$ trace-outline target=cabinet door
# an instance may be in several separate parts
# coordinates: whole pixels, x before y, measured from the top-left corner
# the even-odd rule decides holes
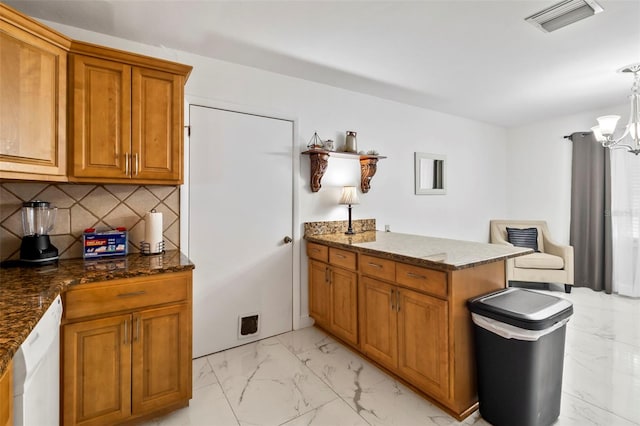
[[[69,324],[63,327],[62,341],[63,355],[62,375],[63,421],[64,425],[95,425],[114,424],[129,417],[131,412],[131,315],[120,315],[112,317]]]
[[[49,175],[48,180],[66,180],[66,107],[67,55],[65,50],[3,20],[0,20],[0,115],[2,122],[0,126],[0,178],[27,179],[38,179],[38,175]]]
[[[183,95],[184,77],[176,74],[142,68],[134,67],[132,77],[132,175],[134,179],[173,180],[182,183],[183,175],[182,171],[183,119]]]
[[[6,370],[0,377],[0,426],[13,426],[13,401],[12,362],[10,361],[6,366]]]
[[[403,289],[399,291],[398,320],[398,334],[399,354],[398,367],[400,374],[413,384],[433,396],[448,398],[449,382],[448,339],[448,327],[447,302],[440,299]]]
[[[310,315],[315,321],[319,325],[330,329],[330,310],[331,296],[329,280],[329,266],[325,263],[309,260],[309,309]]]
[[[396,296],[396,287],[368,277],[361,277],[360,286],[360,324],[361,350],[371,358],[390,368],[395,368],[397,364],[397,314],[395,310]]]
[[[331,313],[330,317],[331,321],[330,329],[339,337],[354,344],[358,344],[357,299],[357,273],[339,268],[331,268],[330,276],[331,298],[330,309],[331,307]]]
[[[70,171],[71,176],[82,178],[88,177],[97,178],[129,178],[131,171],[131,67],[121,63],[78,55],[71,55],[71,83],[73,88],[72,101],[72,158],[73,164]]]
[[[186,304],[163,308],[146,310],[133,314],[133,341],[132,390],[133,414],[138,415],[154,411],[178,402],[185,401],[191,398],[192,359],[191,328],[191,308]]]

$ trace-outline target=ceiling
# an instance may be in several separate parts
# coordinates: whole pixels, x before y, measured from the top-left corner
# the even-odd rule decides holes
[[[31,16],[153,45],[177,49],[323,83],[498,125],[509,128],[561,116],[625,103],[630,92],[632,76],[615,72],[621,67],[640,61],[640,0],[598,0],[603,12],[551,33],[544,33],[523,19],[553,4],[558,0],[444,1],[269,1],[231,1],[157,0],[153,1],[87,0],[60,1],[4,0],[7,4]]]

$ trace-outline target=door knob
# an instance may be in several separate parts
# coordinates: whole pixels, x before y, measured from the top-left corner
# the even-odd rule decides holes
[[[285,236],[283,240],[284,243],[287,244],[291,243],[292,242],[292,238],[288,236]]]

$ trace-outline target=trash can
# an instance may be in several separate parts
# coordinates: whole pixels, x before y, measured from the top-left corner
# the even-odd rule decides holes
[[[561,395],[566,324],[573,312],[573,304],[565,299],[537,292],[516,288],[509,288],[467,301],[474,325],[479,405],[480,413],[484,419],[494,425],[544,426],[552,424],[559,417]]]

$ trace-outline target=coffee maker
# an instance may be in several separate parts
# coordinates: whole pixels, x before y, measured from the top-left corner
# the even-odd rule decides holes
[[[22,221],[24,234],[20,249],[20,260],[29,264],[39,265],[49,263],[57,260],[59,256],[58,249],[52,245],[48,234],[53,230],[57,208],[51,207],[49,202],[37,200],[32,201],[24,202],[22,208]]]

